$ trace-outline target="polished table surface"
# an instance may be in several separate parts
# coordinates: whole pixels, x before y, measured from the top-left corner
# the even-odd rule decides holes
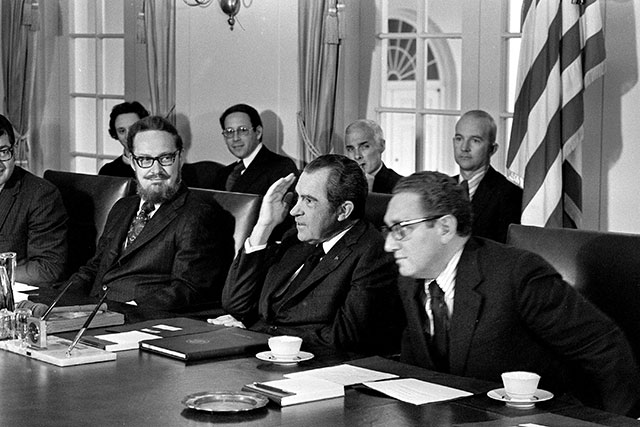
[[[0,426],[87,426],[92,425],[171,426],[188,426],[222,424],[266,426],[356,426],[369,425],[402,426],[417,425],[442,426],[503,420],[528,414],[535,420],[551,413],[613,426],[640,424],[634,420],[583,407],[569,399],[557,397],[530,410],[512,409],[487,397],[485,392],[497,386],[487,382],[457,377],[425,370],[378,357],[353,360],[349,363],[461,388],[478,394],[452,401],[417,406],[395,400],[359,386],[347,388],[345,397],[281,408],[270,402],[265,408],[243,413],[206,413],[187,409],[181,402],[186,395],[202,391],[237,391],[249,382],[279,379],[284,373],[340,363],[342,358],[335,356],[321,356],[292,367],[279,366],[260,361],[252,355],[212,360],[191,364],[136,350],[118,352],[116,361],[63,368],[26,358],[16,354],[0,351]]]
[[[497,426],[515,425],[523,421],[519,417],[527,416],[526,421],[544,423],[549,415],[574,418],[569,424],[563,422],[555,425],[575,425],[580,420],[611,426],[640,425],[639,421],[584,407],[568,396],[557,396],[528,410],[514,409],[487,397],[486,392],[501,385],[426,370],[379,357],[361,358],[355,355],[317,354],[314,359],[292,366],[281,366],[261,361],[252,354],[241,357],[215,359],[189,364],[159,355],[133,350],[118,353],[115,361],[62,368],[0,350],[0,426],[111,426],[191,426],[229,424],[263,426],[447,426],[459,424]],[[343,362],[458,388],[475,393],[471,396],[451,401],[416,406],[393,399],[361,386],[348,387],[344,397],[281,408],[271,402],[264,408],[242,413],[205,413],[186,408],[181,402],[186,395],[203,391],[239,391],[243,385],[253,382],[280,379],[285,373],[339,364]],[[149,313],[130,306],[111,304],[110,309],[124,311],[128,323],[144,320],[150,317],[166,317],[167,313]],[[58,291],[41,289],[37,299],[49,303]],[[71,295],[66,296],[67,305],[90,302]],[[70,339],[75,333],[60,334]],[[89,330],[95,334],[105,330]]]

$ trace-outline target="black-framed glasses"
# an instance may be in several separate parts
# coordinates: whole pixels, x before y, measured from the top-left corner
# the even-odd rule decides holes
[[[222,131],[222,135],[226,138],[232,138],[236,132],[239,137],[246,136],[248,135],[250,131],[254,129],[254,127],[238,126],[240,127],[235,128],[235,129],[230,127],[225,129]]]
[[[396,223],[388,227],[384,225],[381,229],[382,233],[385,238],[390,234],[395,240],[400,241],[405,239],[409,236],[411,229],[406,228],[409,226],[414,225],[425,222],[437,220],[447,214],[439,214],[437,215],[407,220]]]
[[[140,168],[147,169],[151,167],[156,160],[161,166],[171,166],[175,161],[176,157],[180,152],[182,150],[176,150],[175,152],[156,157],[136,156],[132,154],[131,155],[132,158]]]
[[[10,160],[13,156],[14,155],[14,151],[13,147],[6,147],[8,148],[4,148],[0,149],[0,161],[6,161]]]

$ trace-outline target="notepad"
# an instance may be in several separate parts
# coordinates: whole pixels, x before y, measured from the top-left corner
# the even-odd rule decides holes
[[[139,348],[139,343],[144,340],[160,339],[162,337],[141,331],[129,331],[118,333],[90,336],[85,336],[80,339],[80,342],[87,345],[113,352],[120,351],[130,350]]]
[[[346,386],[358,384],[366,382],[376,381],[397,378],[397,375],[346,364],[343,364],[334,366],[304,371],[285,374],[284,377],[291,378],[312,377],[326,380]]]
[[[257,382],[245,385],[242,390],[258,393],[264,395],[274,402],[281,406],[285,406],[345,396],[344,395],[344,387],[333,382],[311,377],[302,377],[298,378],[289,378],[278,380],[259,383]]]

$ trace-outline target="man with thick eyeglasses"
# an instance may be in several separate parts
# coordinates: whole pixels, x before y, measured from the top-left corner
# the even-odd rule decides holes
[[[630,347],[620,329],[607,317],[578,293],[545,261],[538,255],[487,239],[471,236],[471,206],[464,188],[453,178],[437,172],[419,172],[398,181],[384,219],[388,227],[384,249],[393,254],[402,277],[398,283],[407,321],[402,341],[401,357],[403,361],[430,369],[501,383],[500,374],[507,371],[532,371],[541,375],[540,388],[556,393],[570,392],[587,404],[621,414],[632,413],[639,397],[637,391],[640,380]]]
[[[0,252],[15,252],[17,256],[16,281],[35,285],[55,282],[61,279],[64,273],[67,256],[67,214],[58,189],[48,181],[36,176],[16,165],[15,153],[17,144],[13,126],[5,116],[0,115]]]
[[[137,183],[137,195],[118,200],[110,212],[95,255],[71,279],[75,284],[89,288],[92,295],[100,297],[106,286],[109,290],[109,299],[139,306],[143,309],[179,312],[219,305],[221,291],[234,250],[230,227],[221,226],[224,211],[216,204],[206,204],[193,195],[181,181],[182,152],[183,143],[174,126],[159,116],[149,116],[134,123],[129,130],[127,142]]]
[[[253,107],[245,104],[236,104],[224,111],[219,120],[222,130],[222,135],[229,150],[239,160],[221,169],[215,178],[214,189],[264,195],[270,186],[278,179],[293,173],[297,176],[298,170],[294,162],[289,158],[275,153],[270,150],[262,143],[263,127],[260,115]]]

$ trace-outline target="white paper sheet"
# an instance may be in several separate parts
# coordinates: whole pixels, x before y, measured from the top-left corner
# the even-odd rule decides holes
[[[471,395],[472,393],[457,389],[427,382],[411,378],[406,379],[398,379],[386,381],[374,382],[366,382],[364,385],[399,400],[417,405],[448,400]]]
[[[305,376],[309,376],[326,380],[346,386],[363,383],[367,381],[377,381],[386,379],[397,378],[398,375],[368,369],[346,364],[287,374],[283,375],[289,378],[293,378]]]

